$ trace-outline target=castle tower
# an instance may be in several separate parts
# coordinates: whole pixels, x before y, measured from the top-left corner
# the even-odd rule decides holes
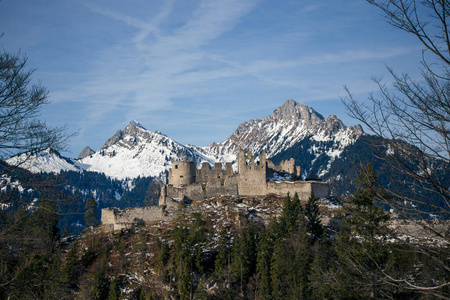
[[[260,155],[260,166],[263,168],[267,168],[267,164],[266,153],[264,149]]]
[[[238,173],[240,173],[244,171],[247,164],[246,163],[246,158],[245,151],[242,149],[240,149],[238,155]]]
[[[238,190],[240,195],[265,195],[267,190],[266,177],[266,162],[267,162],[264,151],[260,157],[260,164],[255,166],[255,161],[253,156],[249,150],[246,154],[244,150],[240,150],[238,158],[238,173],[239,178],[238,183]]]
[[[171,172],[169,172],[169,184],[176,187],[181,185],[186,186],[191,184],[196,181],[196,166],[195,162],[178,161],[173,162]]]

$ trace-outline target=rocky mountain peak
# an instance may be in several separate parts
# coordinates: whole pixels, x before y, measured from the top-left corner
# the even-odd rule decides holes
[[[78,159],[82,159],[91,155],[95,153],[95,151],[91,148],[88,146],[86,146],[80,153],[77,158]]]
[[[135,144],[140,140],[148,140],[153,133],[144,128],[139,122],[135,121],[131,121],[123,130],[119,130],[111,137],[107,141],[101,148],[101,150],[107,148],[120,142],[121,143],[125,142],[129,146],[131,147]],[[125,141],[124,140],[127,136],[129,138]]]
[[[286,101],[283,105],[275,109],[271,117],[274,120],[286,121],[291,122],[291,121],[298,122],[303,121],[306,126],[310,125],[314,126],[324,119],[324,117],[312,108],[302,103],[295,101],[291,99]]]
[[[129,124],[126,128],[126,129],[129,128],[129,129],[134,128],[138,129],[147,130],[146,128],[141,125],[138,121],[134,120],[129,123]]]
[[[341,120],[334,115],[330,115],[324,120],[323,121],[320,126],[321,128],[322,129],[328,132],[330,133],[328,134],[336,134],[338,131],[347,129],[346,128],[346,127]]]

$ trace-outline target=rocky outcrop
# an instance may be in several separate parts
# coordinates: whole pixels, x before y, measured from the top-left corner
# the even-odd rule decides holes
[[[78,159],[82,159],[91,155],[95,153],[95,151],[91,148],[88,146],[86,146],[80,153],[77,158]]]
[[[363,130],[359,125],[350,127],[346,127],[341,120],[334,115],[330,115],[326,119],[312,108],[303,104],[293,100],[289,100],[279,107],[269,116],[263,119],[250,120],[239,125],[235,132],[226,140],[220,143],[214,143],[198,150],[217,161],[228,161],[235,160],[239,149],[248,149],[252,152],[257,154],[265,150],[268,158],[273,157],[288,150],[295,145],[301,142],[309,146],[301,151],[309,152],[307,155],[313,159],[323,154],[330,156],[326,163],[321,169],[322,175],[326,172],[330,162],[334,160],[343,150],[347,146],[353,143],[363,134]],[[310,171],[305,168],[306,174]]]

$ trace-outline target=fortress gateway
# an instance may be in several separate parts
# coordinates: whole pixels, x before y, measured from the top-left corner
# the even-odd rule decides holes
[[[216,163],[212,169],[207,161],[202,164],[199,170],[195,162],[181,161],[174,161],[169,171],[168,184],[162,186],[158,206],[138,208],[129,208],[121,211],[115,208],[102,209],[101,221],[106,231],[116,230],[129,227],[132,223],[162,221],[168,221],[174,218],[176,213],[175,207],[181,202],[190,202],[220,195],[229,196],[264,196],[270,194],[274,194],[282,196],[298,194],[300,201],[306,202],[312,191],[317,198],[323,198],[329,195],[330,189],[328,184],[318,181],[300,181],[300,167],[295,166],[295,159],[283,161],[277,166],[267,159],[264,151],[260,154],[260,159],[256,163],[252,153],[240,150],[237,161],[237,172],[233,172],[232,163]]]

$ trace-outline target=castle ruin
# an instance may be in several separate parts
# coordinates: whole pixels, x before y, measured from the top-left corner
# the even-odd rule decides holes
[[[328,197],[330,190],[328,184],[318,181],[300,181],[300,167],[295,166],[295,159],[283,161],[277,165],[267,159],[264,151],[260,154],[259,161],[255,161],[254,156],[248,151],[240,150],[237,161],[237,172],[233,172],[232,163],[215,163],[212,169],[207,161],[202,164],[199,170],[195,162],[185,161],[174,161],[169,171],[168,184],[162,186],[158,206],[135,208],[129,208],[122,210],[115,208],[108,208],[102,209],[101,221],[105,231],[111,231],[129,228],[132,224],[162,221],[170,221],[176,217],[176,208],[180,202],[186,203],[216,196],[262,196],[273,194],[282,196],[298,194],[300,200],[306,202],[312,192],[319,198]]]
[[[278,165],[274,165],[274,163],[267,159],[264,151],[260,154],[259,161],[255,161],[254,157],[248,150],[247,152],[241,149],[238,155],[237,164],[237,172],[233,172],[232,163],[216,163],[212,169],[207,162],[202,163],[201,168],[198,169],[195,162],[181,161],[173,162],[172,167],[169,171],[168,185],[162,186],[159,206],[171,205],[182,200],[194,201],[219,195],[234,196],[262,196],[270,194],[274,194],[285,196],[289,193],[293,195],[297,193],[301,201],[306,201],[313,191],[318,198],[329,196],[329,184],[318,181],[304,181],[300,180],[300,167],[296,166],[293,157],[289,160],[283,161]],[[290,180],[277,180],[273,175],[279,175],[280,173]]]

